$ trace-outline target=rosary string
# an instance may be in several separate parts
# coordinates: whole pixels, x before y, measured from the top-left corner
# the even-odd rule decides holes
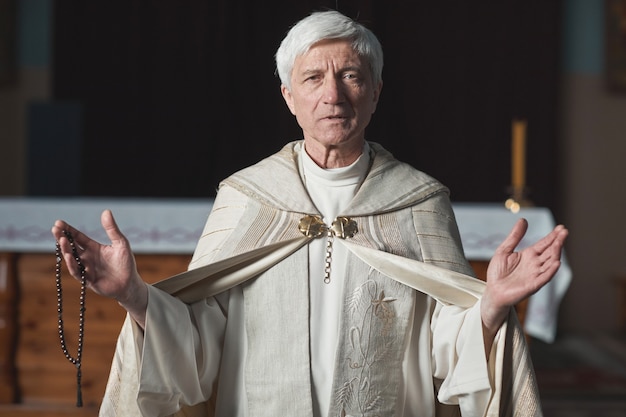
[[[63,320],[63,302],[61,278],[61,266],[62,256],[59,242],[57,240],[55,253],[56,257],[56,267],[55,271],[57,294],[58,328],[61,348],[65,356],[77,369],[77,400],[76,407],[83,407],[81,381],[82,376],[81,367],[83,345],[86,284],[85,268],[78,253],[72,236],[70,231],[63,231],[70,244],[73,256],[80,270],[80,282],[81,286],[80,295],[80,309],[79,318],[78,345],[76,357],[73,357],[68,351],[65,339],[65,332]]]

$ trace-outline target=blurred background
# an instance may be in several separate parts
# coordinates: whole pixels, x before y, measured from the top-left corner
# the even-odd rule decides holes
[[[385,50],[384,85],[381,100],[366,137],[380,143],[400,159],[437,178],[450,187],[454,203],[501,203],[509,196],[511,181],[511,128],[513,120],[526,120],[526,183],[532,204],[549,209],[556,221],[571,229],[566,251],[573,278],[559,310],[557,341],[573,337],[621,339],[624,335],[626,300],[622,299],[626,282],[626,172],[623,160],[626,155],[626,2],[622,0],[430,1],[391,2],[379,0],[325,1],[162,1],[0,0],[0,195],[4,200],[50,198],[113,198],[204,199],[213,197],[220,179],[278,150],[285,143],[302,137],[280,94],[272,56],[289,27],[311,11],[334,8],[364,23],[377,34]],[[20,401],[19,391],[9,401]]]

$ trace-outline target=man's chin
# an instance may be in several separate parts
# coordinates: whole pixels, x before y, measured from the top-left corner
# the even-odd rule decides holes
[[[316,142],[310,145],[318,147],[321,146],[329,149],[332,148],[349,148],[362,146],[364,139],[363,137],[353,136],[345,134],[339,134],[335,135],[329,135],[305,138],[305,144],[311,142]]]

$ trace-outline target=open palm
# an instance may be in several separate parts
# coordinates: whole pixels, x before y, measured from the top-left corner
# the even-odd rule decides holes
[[[483,297],[482,314],[483,322],[487,327],[499,326],[508,312],[510,307],[533,294],[550,281],[557,271],[561,263],[561,256],[563,245],[568,233],[567,229],[560,225],[554,228],[554,230],[531,246],[519,251],[515,251],[527,230],[528,224],[525,219],[520,219],[514,226],[511,232],[497,249],[490,262],[487,272],[487,283]]]

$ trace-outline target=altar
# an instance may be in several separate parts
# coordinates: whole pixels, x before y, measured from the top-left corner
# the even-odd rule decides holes
[[[107,208],[111,209],[120,227],[128,238],[135,254],[174,254],[191,255],[212,206],[212,199],[83,198],[50,199],[46,198],[0,198],[0,253],[52,253],[55,245],[50,230],[55,219],[62,218],[98,241],[107,242],[107,238],[100,224],[100,213]],[[528,219],[529,229],[520,245],[521,249],[533,243],[551,231],[556,226],[550,209],[539,207],[525,207],[515,214],[497,203],[454,203],[453,206],[466,256],[469,260],[488,261],[518,219],[522,217]],[[562,265],[555,278],[529,300],[525,321],[525,330],[529,335],[551,343],[556,336],[558,308],[571,280],[571,270],[564,254]]]
[[[522,249],[533,244],[547,234],[556,226],[553,215],[549,209],[541,207],[522,207],[519,212],[514,213],[506,209],[503,204],[493,203],[455,203],[453,206],[467,259],[488,261],[493,255],[498,245],[502,242],[519,218],[525,218],[528,222],[528,230],[517,249]],[[529,298],[524,323],[525,334],[549,343],[553,342],[556,336],[559,305],[568,288],[572,278],[572,271],[563,252],[561,267],[553,279],[535,294]]]
[[[54,240],[49,230],[56,219],[62,218],[98,241],[109,242],[99,222],[103,209],[111,209],[118,224],[130,241],[141,275],[150,283],[185,270],[212,206],[212,199],[83,198],[0,198],[0,415],[5,411],[17,416],[33,416],[37,414],[30,405],[39,404],[58,408],[58,415],[95,416],[105,385],[117,335],[125,313],[115,302],[88,293],[85,330],[85,359],[83,363],[83,378],[85,405],[81,410],[71,406],[75,389],[75,369],[65,359],[58,345],[56,298],[54,282]],[[487,262],[519,217],[527,218],[530,227],[520,247],[530,245],[550,231],[555,225],[551,212],[545,208],[523,208],[517,213],[513,213],[500,204],[454,203],[454,208],[466,256],[470,260]],[[528,301],[524,324],[526,334],[550,343],[555,339],[559,304],[571,281],[571,271],[565,258],[557,276]],[[68,303],[78,298],[77,286],[65,272],[64,293]],[[69,323],[74,311],[69,306],[66,310]],[[71,333],[75,328],[68,324]]]

